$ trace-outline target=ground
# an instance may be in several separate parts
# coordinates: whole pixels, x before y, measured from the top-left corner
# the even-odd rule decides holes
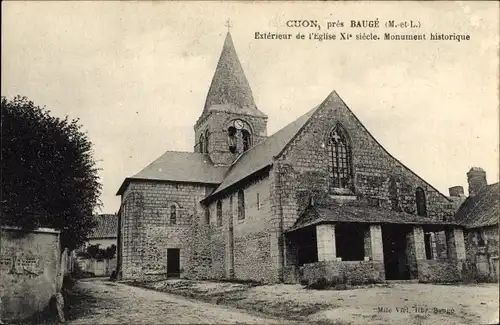
[[[138,284],[157,290],[193,297],[214,303],[229,305],[248,310],[253,310],[280,317],[302,321],[332,324],[437,324],[497,324],[499,317],[499,299],[498,284],[454,285],[441,285],[410,283],[394,283],[368,286],[347,290],[317,290],[307,289],[300,285],[287,285],[283,284],[258,286],[250,284],[180,280],[162,281]]]
[[[106,278],[81,279],[66,292],[66,324],[234,324],[238,323],[255,324],[278,324],[295,323],[349,325],[364,324],[420,324],[424,325],[437,324],[498,324],[499,314],[499,299],[498,284],[454,285],[440,285],[409,283],[395,283],[367,286],[346,290],[318,290],[308,289],[300,285],[258,285],[254,283],[245,283],[175,280],[141,283],[113,283]],[[59,323],[53,311],[49,310],[47,317],[34,318],[31,322],[11,323],[27,325],[54,325]]]
[[[99,279],[79,280],[74,290],[78,295],[78,301],[74,301],[75,305],[68,312],[68,324],[233,324],[237,323],[252,324],[282,324],[288,322],[285,320],[247,312],[230,307],[219,306],[165,293],[117,283],[103,278]]]

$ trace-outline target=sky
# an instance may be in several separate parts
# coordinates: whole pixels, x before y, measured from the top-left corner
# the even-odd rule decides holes
[[[195,140],[193,126],[201,113],[227,30],[226,19],[231,18],[231,33],[235,47],[252,89],[257,106],[268,115],[268,134],[272,134],[323,101],[334,89],[375,138],[394,156],[447,196],[448,188],[457,185],[467,187],[466,172],[474,165],[486,170],[488,183],[498,182],[499,174],[499,54],[499,5],[495,2],[388,2],[324,3],[289,2],[285,3],[185,2],[7,2],[2,4],[2,50],[1,95],[11,99],[17,94],[26,96],[40,106],[46,106],[56,116],[78,118],[93,144],[103,186],[101,213],[117,213],[121,199],[115,194],[124,179],[137,173],[167,150],[192,151]],[[340,28],[325,30],[326,23],[339,20],[350,26],[350,20],[377,20],[381,22],[411,20],[421,22],[419,32],[470,34],[470,41],[358,41],[260,40],[254,38],[254,32],[296,33],[385,32],[402,33],[406,30]],[[288,20],[317,20],[322,27],[322,31],[306,28],[290,28],[285,25]]]

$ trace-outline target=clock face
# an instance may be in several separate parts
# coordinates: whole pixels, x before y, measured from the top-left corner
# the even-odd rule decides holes
[[[239,120],[235,120],[234,125],[236,129],[240,130],[242,129],[244,125],[243,121]]]

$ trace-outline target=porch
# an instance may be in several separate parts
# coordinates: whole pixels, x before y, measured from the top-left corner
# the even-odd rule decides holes
[[[431,221],[409,214],[370,208],[342,206],[339,210],[335,207],[321,208],[312,207],[308,208],[294,226],[286,231],[285,264],[284,274],[285,282],[292,283],[302,282],[310,284],[320,280],[335,283],[348,283],[357,284],[382,282],[386,280],[417,280],[421,282],[447,282],[460,281],[465,254],[464,236],[460,227],[451,223]]]

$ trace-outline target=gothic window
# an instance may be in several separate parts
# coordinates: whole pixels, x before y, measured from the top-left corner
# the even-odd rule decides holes
[[[228,141],[229,151],[232,153],[236,153],[237,148],[236,147],[236,131],[237,131],[235,127],[232,126],[228,128]]]
[[[329,157],[329,170],[332,183],[331,188],[339,188],[352,189],[353,182],[352,175],[352,155],[350,145],[349,146],[347,135],[343,129],[339,126],[338,126],[332,130],[329,135],[328,151]]]
[[[221,201],[217,201],[216,209],[217,217],[217,226],[222,226],[222,203]]]
[[[416,195],[417,215],[421,216],[425,216],[427,215],[426,208],[426,202],[425,193],[423,189],[419,187],[419,188],[416,189]]]
[[[199,141],[199,151],[200,153],[204,153],[205,152],[204,143],[204,135],[201,135]]]
[[[241,133],[242,131],[243,148],[243,152],[244,151],[248,150],[251,146],[251,137],[250,133],[246,130],[242,130]]]
[[[239,190],[238,193],[238,219],[241,220],[245,219],[245,201],[244,194],[243,190]]]
[[[177,206],[173,204],[170,208],[170,223],[171,225],[175,225],[177,222]]]
[[[205,132],[204,147],[204,152],[207,153],[209,152],[209,131],[208,128]]]

